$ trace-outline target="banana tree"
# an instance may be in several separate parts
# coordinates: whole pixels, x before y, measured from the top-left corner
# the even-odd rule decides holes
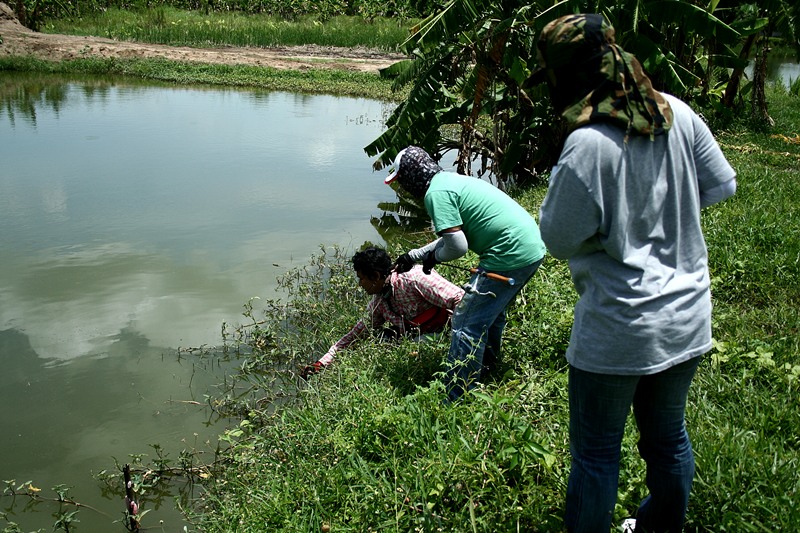
[[[753,59],[755,64],[754,75],[765,67],[769,48],[767,44],[769,37],[777,32],[795,47],[800,56],[800,5],[782,0],[767,0],[756,3],[750,2],[741,2],[731,6],[728,11],[736,18],[732,25],[738,29],[744,38],[738,55],[744,64],[733,70],[726,86],[722,102],[726,107],[733,107],[740,93],[741,80],[744,75],[745,67]],[[756,75],[753,80],[751,93],[756,100],[762,99],[765,79]],[[761,109],[761,114],[768,120],[765,109]],[[755,106],[765,105],[765,101]]]
[[[717,0],[708,5],[700,5],[686,0],[659,0],[649,2],[637,1],[626,4],[610,4],[602,11],[617,30],[617,39],[625,49],[638,57],[656,87],[685,98],[690,98],[699,94],[706,95],[715,82],[716,75],[722,70],[743,65],[734,49],[742,38],[740,32],[716,15]]]
[[[14,14],[22,25],[35,31],[39,30],[46,19],[69,15],[75,13],[76,9],[69,0],[16,0],[16,2],[6,2],[13,6]]]
[[[479,175],[490,169],[501,185],[510,175],[533,177],[532,145],[538,145],[537,127],[545,126],[544,121],[535,120],[533,108],[543,115],[547,104],[539,94],[534,101],[522,88],[533,65],[531,54],[537,31],[544,25],[535,23],[543,14],[550,12],[557,16],[557,10],[548,10],[535,2],[511,1],[452,0],[441,10],[421,22],[412,35],[402,46],[410,58],[385,70],[382,75],[395,77],[395,87],[413,83],[408,98],[400,104],[387,122],[387,131],[364,149],[370,155],[377,155],[376,169],[388,165],[399,150],[410,144],[417,144],[438,157],[449,151],[456,151],[455,163],[459,172],[471,174],[473,162],[480,161]],[[567,6],[566,1],[555,6]]]
[[[552,119],[543,88],[525,85],[535,62],[535,42],[542,27],[549,21],[571,12],[590,11],[603,13],[615,27],[619,44],[639,57],[658,88],[682,96],[707,93],[717,72],[746,64],[735,50],[742,33],[715,15],[716,1],[704,7],[685,0],[654,0],[600,1],[591,4],[574,0],[525,2],[520,0],[450,0],[445,7],[419,24],[402,47],[410,58],[387,69],[381,74],[394,77],[396,87],[412,84],[408,98],[398,106],[387,122],[387,130],[364,150],[375,159],[376,170],[390,164],[398,151],[411,143],[421,146],[437,158],[454,150],[457,171],[471,175],[473,162],[480,161],[476,174],[491,171],[500,186],[510,181],[521,183],[533,182],[554,160],[562,139],[558,123]]]

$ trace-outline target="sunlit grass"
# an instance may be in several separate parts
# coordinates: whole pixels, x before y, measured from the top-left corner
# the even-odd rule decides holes
[[[98,36],[121,40],[198,47],[219,46],[240,46],[263,47],[306,45],[345,47],[360,47],[384,51],[396,51],[398,46],[409,34],[408,29],[413,22],[403,20],[380,18],[368,20],[361,17],[336,16],[322,22],[310,15],[291,20],[265,15],[251,15],[233,12],[204,14],[198,11],[186,11],[165,7],[150,10],[132,11],[113,9],[79,18],[53,20],[46,23],[43,32]]]
[[[469,531],[563,531],[563,500],[569,468],[565,363],[562,356],[569,338],[575,295],[565,263],[548,258],[512,310],[504,344],[506,376],[458,405],[443,404],[444,393],[436,378],[446,346],[387,345],[370,342],[342,353],[332,367],[299,388],[298,403],[270,416],[251,408],[248,428],[234,441],[231,464],[220,473],[196,517],[204,531],[314,530]],[[785,92],[769,100],[777,126],[770,132],[750,131],[741,124],[717,135],[738,174],[738,195],[703,212],[713,282],[715,349],[704,359],[690,393],[686,422],[696,451],[697,473],[685,531],[792,531],[800,521],[800,454],[798,384],[800,377],[800,202],[797,173],[800,146],[791,141],[800,128],[797,101]],[[301,357],[312,358],[358,317],[366,297],[349,297],[358,290],[344,259],[332,280],[319,299],[308,299],[310,279],[295,278],[296,309],[304,309],[303,323],[325,325],[293,333],[288,342]],[[634,513],[645,492],[643,463],[636,452],[637,435],[631,420],[625,436],[615,525]],[[535,188],[513,193],[532,212],[537,213],[545,189]],[[459,282],[461,272],[440,267],[447,277]],[[330,256],[322,262],[331,267],[339,262]]]
[[[258,88],[270,90],[312,94],[326,94],[370,98],[378,100],[392,101],[401,97],[402,93],[392,93],[390,82],[382,79],[376,74],[322,68],[305,70],[282,70],[266,67],[257,67],[241,65],[217,65],[171,61],[162,59],[102,59],[94,58],[78,59],[60,62],[53,62],[25,57],[0,58],[0,70],[69,74],[89,74],[126,76],[156,81],[184,84],[198,84]]]

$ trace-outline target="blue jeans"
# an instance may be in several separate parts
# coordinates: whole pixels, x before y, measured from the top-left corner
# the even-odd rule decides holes
[[[467,291],[462,300],[455,310],[451,323],[452,329],[451,344],[447,359],[445,382],[449,400],[456,400],[462,396],[465,391],[474,387],[476,381],[487,376],[488,372],[495,367],[499,359],[501,340],[506,321],[506,309],[540,266],[543,260],[512,271],[493,272],[515,280],[514,285],[476,274],[471,277],[469,285],[473,287],[475,291]],[[482,294],[489,292],[495,295]]]
[[[653,375],[635,376],[603,375],[583,371],[571,366],[569,370],[570,446],[572,459],[566,499],[566,525],[569,532],[609,532],[617,495],[621,443],[631,404],[640,436],[638,450],[646,464],[646,484],[650,494],[641,502],[637,515],[636,531],[659,532],[681,532],[683,525],[695,468],[692,446],[686,430],[684,417],[688,390],[701,358],[697,357]]]

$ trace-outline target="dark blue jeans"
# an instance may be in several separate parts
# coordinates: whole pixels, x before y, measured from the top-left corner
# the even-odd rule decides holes
[[[532,264],[512,271],[494,272],[500,275],[514,279],[515,283],[511,285],[505,282],[474,274],[469,283],[476,291],[466,293],[456,308],[451,322],[452,328],[451,344],[448,355],[445,382],[450,400],[455,400],[461,397],[465,391],[473,388],[478,380],[486,377],[488,371],[495,367],[499,358],[502,335],[506,324],[506,309],[540,266],[542,259]],[[481,294],[489,292],[493,295]]]
[[[636,531],[677,533],[682,530],[695,468],[692,446],[686,430],[684,417],[688,390],[701,358],[697,357],[653,375],[627,376],[597,374],[583,371],[571,366],[569,372],[570,448],[572,459],[567,491],[565,520],[568,531],[575,533],[606,532],[610,530],[617,494],[621,446],[626,420],[632,406],[640,437],[637,447],[646,464],[646,484],[650,493],[641,503],[637,515]]]

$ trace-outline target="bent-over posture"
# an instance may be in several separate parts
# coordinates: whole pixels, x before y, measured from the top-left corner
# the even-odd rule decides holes
[[[352,262],[360,285],[372,298],[367,306],[366,318],[358,321],[349,332],[339,339],[319,360],[305,368],[301,375],[305,377],[318,372],[333,361],[337,352],[351,345],[368,333],[368,327],[376,331],[385,326],[383,334],[389,337],[400,335],[410,335],[420,337],[445,331],[453,310],[463,297],[464,291],[435,272],[425,275],[420,267],[402,273],[392,272],[392,259],[382,248],[370,247],[353,255]]]

